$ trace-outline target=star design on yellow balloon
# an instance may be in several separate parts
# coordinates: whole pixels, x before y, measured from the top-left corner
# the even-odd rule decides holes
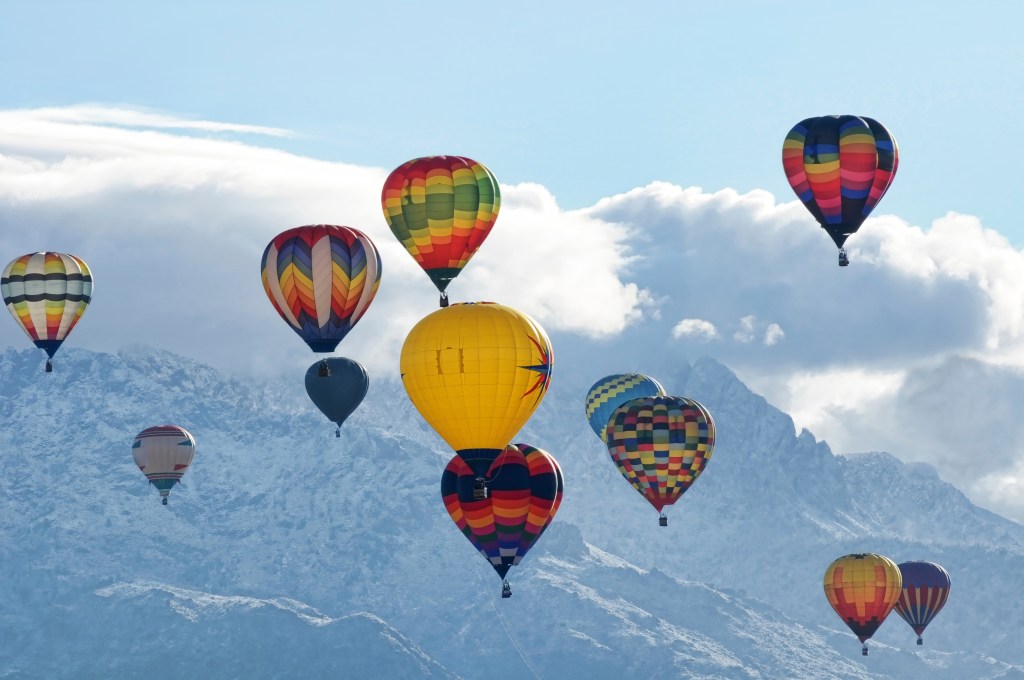
[[[529,338],[537,349],[541,356],[541,362],[537,364],[518,367],[532,371],[537,372],[539,375],[533,385],[524,393],[524,397],[536,392],[538,401],[542,397],[548,386],[550,380],[553,364],[550,348],[544,347],[534,339]]]

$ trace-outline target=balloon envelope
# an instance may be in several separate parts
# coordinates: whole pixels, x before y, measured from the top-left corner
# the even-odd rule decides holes
[[[898,166],[898,147],[895,140],[886,128],[871,118],[847,115],[806,118],[791,129],[783,144],[782,159],[788,181],[796,194],[838,247],[842,247],[849,236],[857,230],[885,193],[892,182]]]
[[[44,350],[50,359],[78,322],[91,301],[93,282],[91,271],[84,261],[73,255],[54,252],[37,252],[18,257],[8,263],[0,277],[0,292],[12,316],[37,347]]]
[[[919,637],[918,644],[922,644],[920,636],[934,617],[943,607],[947,601],[951,585],[949,574],[942,566],[931,562],[921,561],[911,561],[898,564],[902,579],[901,593],[895,607],[896,612],[908,623]]]
[[[396,168],[386,180],[382,190],[381,201],[385,218],[394,234],[443,294],[450,281],[458,275],[486,238],[496,221],[500,205],[500,193],[497,180],[485,166],[469,158],[442,155],[413,159]]]
[[[359,405],[366,395],[368,387],[368,377],[364,368],[358,362],[342,357],[330,357],[310,365],[305,375],[305,387],[310,399],[326,417],[340,427]],[[329,375],[321,375],[323,363],[329,368]]]
[[[508,448],[515,448],[523,455],[530,472],[531,484],[531,506],[520,550],[514,563],[518,564],[520,559],[550,525],[560,506],[563,497],[564,481],[560,466],[552,455],[543,450],[524,443],[510,444]],[[554,494],[552,497],[550,481],[554,478]]]
[[[348,227],[329,225],[311,225],[287,230],[275,237],[267,246],[262,257],[261,274],[265,292],[277,312],[314,352],[331,352],[365,314],[378,289],[381,275],[381,262],[373,242],[362,232]]]
[[[402,348],[400,366],[403,384],[411,401],[429,425],[482,477],[491,463],[535,411],[547,390],[552,370],[552,350],[546,333],[536,322],[517,310],[496,303],[461,303],[440,309],[423,318],[409,333]]]
[[[831,606],[862,643],[871,637],[892,610],[900,594],[902,581],[900,571],[896,564],[886,556],[870,553],[847,555],[837,559],[826,570],[823,581],[826,596]]]
[[[138,434],[132,445],[132,451],[135,462],[146,477],[159,491],[165,503],[171,489],[177,484],[192,462],[195,451],[195,439],[186,429],[175,425],[163,425],[147,428]]]
[[[532,467],[519,447],[530,448],[525,445],[510,446],[501,451],[486,472],[489,494],[483,499],[474,498],[474,487],[477,474],[458,456],[453,457],[442,474],[441,493],[446,509],[458,528],[491,565],[502,579],[509,569],[520,562],[552,519],[556,510],[554,501],[558,494],[557,476],[550,462],[542,462],[535,456]]]
[[[713,453],[715,438],[715,425],[710,413],[697,401],[683,397],[657,396],[632,399],[614,410],[606,427],[607,446],[613,462],[626,480],[658,511],[676,502],[702,472]]]
[[[602,441],[606,441],[606,428],[612,413],[622,404],[635,398],[666,395],[664,388],[653,378],[637,373],[608,375],[595,382],[586,395],[585,404],[585,412],[591,427]]]

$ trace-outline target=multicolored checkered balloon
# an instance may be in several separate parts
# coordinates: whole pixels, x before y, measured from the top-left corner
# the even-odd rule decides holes
[[[823,580],[824,591],[831,606],[862,643],[862,654],[867,656],[866,640],[870,638],[892,610],[900,596],[902,580],[900,570],[892,560],[884,556],[871,553],[849,554],[837,559],[827,568]]]
[[[692,399],[670,396],[658,396],[633,399],[619,406],[612,414],[606,427],[606,441],[612,461],[626,480],[660,513],[664,507],[675,503],[703,471],[713,452],[715,440],[715,427],[711,415],[703,405]],[[668,523],[662,514],[662,524]]]

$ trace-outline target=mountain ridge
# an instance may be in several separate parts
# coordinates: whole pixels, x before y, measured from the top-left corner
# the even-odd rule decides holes
[[[405,673],[423,658],[432,672],[467,677],[556,677],[586,669],[595,677],[626,677],[642,667],[685,677],[985,677],[1010,677],[1024,660],[1020,642],[1010,636],[1024,621],[1005,599],[1005,588],[970,576],[979,573],[1019,573],[1024,564],[1024,527],[975,506],[923,464],[905,464],[884,453],[842,458],[745,387],[727,367],[707,357],[665,373],[666,389],[701,400],[712,412],[720,433],[714,456],[698,483],[669,512],[669,528],[657,527],[657,514],[621,479],[583,417],[582,397],[588,385],[555,382],[542,406],[516,439],[555,454],[566,474],[566,498],[552,527],[511,576],[513,599],[498,599],[499,581],[451,523],[439,499],[440,472],[451,453],[415,412],[397,380],[372,380],[366,400],[335,440],[333,428],[306,400],[301,380],[257,382],[227,377],[200,363],[159,350],[137,348],[114,355],[69,349],[49,377],[40,373],[36,353],[8,350],[0,355],[0,451],[5,451],[0,479],[0,554],[11,567],[0,579],[3,592],[13,593],[0,621],[0,637],[22,641],[61,623],[48,611],[70,605],[81,620],[119,636],[147,626],[153,605],[174,600],[173,589],[268,602],[295,601],[336,621],[361,611],[384,622],[405,647],[378,647],[379,630],[358,633],[381,659],[377,672]],[[954,576],[950,603],[927,631],[922,651],[901,619],[882,625],[867,660],[821,594],[821,575],[831,558],[868,549],[902,559],[936,559]],[[131,461],[130,441],[146,425],[176,421],[197,435],[197,459],[164,508]],[[18,648],[18,668],[51,668],[62,646],[37,639]],[[192,628],[170,628],[217,660],[236,652],[204,647],[192,638],[217,629],[202,615]],[[233,611],[242,632],[253,621],[293,614],[268,605]],[[328,654],[333,642],[314,643],[289,627],[282,644]],[[117,584],[163,584],[141,596],[124,596]],[[288,677],[284,668],[267,659],[265,677]],[[239,654],[264,637],[238,635]]]

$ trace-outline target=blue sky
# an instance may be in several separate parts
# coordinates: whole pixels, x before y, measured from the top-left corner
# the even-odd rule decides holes
[[[903,150],[899,174],[879,209],[925,227],[951,210],[974,215],[1021,247],[1024,243],[1014,184],[1024,139],[1016,130],[1022,104],[1024,45],[1016,31],[1024,19],[1014,3],[906,2],[740,2],[522,3],[186,2],[7,2],[0,23],[0,106],[5,109],[91,103],[129,105],[192,117],[290,129],[296,136],[271,142],[275,146],[321,159],[390,168],[411,157],[435,153],[465,154],[484,161],[504,183],[537,182],[549,188],[563,208],[578,208],[658,179],[705,190],[766,188],[782,201],[791,198],[779,161],[781,141],[790,126],[806,116],[848,112],[874,116],[892,130]]]
[[[1018,126],[1024,68],[1020,10],[1006,2],[996,14],[951,3],[684,3],[471,5],[185,2],[157,6],[123,2],[8,2],[0,6],[0,259],[44,249],[77,254],[93,266],[95,299],[68,344],[106,352],[137,344],[168,349],[244,375],[302,374],[313,358],[268,304],[258,278],[260,254],[274,234],[297,225],[324,222],[356,226],[374,239],[385,265],[380,291],[369,312],[338,349],[377,375],[395,374],[402,340],[416,321],[437,306],[436,291],[386,228],[378,198],[386,173],[411,157],[441,153],[469,155],[491,167],[503,186],[498,226],[450,290],[453,300],[495,300],[521,309],[546,327],[556,347],[557,377],[644,370],[659,378],[683,362],[711,355],[840,453],[885,449],[906,460],[926,460],[981,504],[1024,522],[1024,427],[1012,411],[1024,392],[1024,229],[1017,219],[1017,162],[1024,149]],[[807,116],[848,112],[874,116],[892,131],[901,145],[900,170],[878,209],[849,243],[851,267],[836,268],[835,247],[792,194],[781,167],[781,143],[790,126]],[[14,323],[0,323],[0,347],[29,347]]]

